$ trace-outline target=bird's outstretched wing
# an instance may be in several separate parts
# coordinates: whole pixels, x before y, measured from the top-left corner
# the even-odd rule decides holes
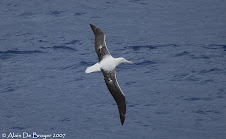
[[[115,100],[118,106],[119,113],[121,121],[122,126],[123,124],[125,119],[126,109],[125,97],[122,91],[119,86],[117,81],[116,76],[115,70],[109,71],[104,71],[103,69],[101,70],[104,76],[104,79],[106,84],[108,88],[108,89]]]
[[[108,51],[105,40],[105,35],[102,31],[102,30],[91,24],[90,25],[91,29],[92,29],[95,36],[95,50],[98,56],[99,60],[99,62],[102,60],[105,55],[110,55],[109,51]]]

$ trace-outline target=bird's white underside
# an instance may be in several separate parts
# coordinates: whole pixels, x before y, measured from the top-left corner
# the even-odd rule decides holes
[[[97,63],[92,66],[88,67],[87,68],[85,72],[88,73],[101,71],[101,69],[105,70],[106,71],[110,71],[114,69],[115,69],[116,66],[120,64],[120,60],[119,62],[116,58],[114,58],[110,55],[106,55],[101,61]]]

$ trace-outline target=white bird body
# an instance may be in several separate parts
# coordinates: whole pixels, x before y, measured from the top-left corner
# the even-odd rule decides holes
[[[101,69],[105,70],[106,71],[110,71],[116,68],[116,66],[120,65],[122,63],[132,63],[132,61],[129,61],[121,57],[119,58],[114,58],[110,55],[106,55],[101,61],[97,63],[92,66],[88,67],[87,68],[85,72],[88,73],[101,71]]]

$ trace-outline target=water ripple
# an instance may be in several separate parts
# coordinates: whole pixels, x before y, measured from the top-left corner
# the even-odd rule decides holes
[[[175,55],[174,57],[177,57],[189,55],[189,52],[185,51],[181,53]]]
[[[213,69],[205,70],[207,69],[202,70],[198,73],[203,74],[204,74],[212,72],[218,72],[223,71],[221,69],[217,68],[211,68]]]
[[[194,113],[207,115],[208,113],[221,114],[221,112],[214,110],[206,110],[208,111],[200,110],[195,110],[197,111],[193,111]]]
[[[74,51],[78,51],[76,49],[66,46],[60,45],[60,46],[46,47],[41,47],[39,48],[46,49],[50,48],[55,50],[60,49],[69,50]]]
[[[222,47],[224,50],[225,52],[226,50],[226,45],[222,45]]]
[[[65,44],[75,44],[81,41],[79,40],[72,40],[72,41],[64,43]]]
[[[132,50],[137,51],[141,49],[149,49],[149,50],[157,48],[157,46],[149,45],[145,45],[147,46],[129,46],[129,48],[134,49]]]
[[[43,53],[43,52],[38,50],[30,51],[26,51],[12,50],[8,50],[6,51],[0,51],[0,54],[30,54],[39,53]]]
[[[52,15],[56,15],[54,16],[60,15],[64,13],[64,11],[50,11],[49,14]]]
[[[24,130],[26,128],[17,126],[15,127],[11,127],[11,129],[18,130]]]
[[[222,50],[226,51],[226,45],[224,44],[210,44],[209,46],[205,46],[205,48],[210,49],[224,49]]]
[[[73,15],[75,16],[80,16],[85,14],[87,13],[78,12]]]
[[[183,100],[190,101],[190,102],[193,101],[197,101],[202,100],[206,101],[213,100],[213,98],[208,97],[204,98],[194,97],[190,98],[187,98]]]
[[[80,64],[86,66],[94,64],[95,63],[91,62],[81,61]]]
[[[65,118],[58,121],[64,122],[71,121],[70,118]]]
[[[158,63],[153,61],[147,60],[145,60],[143,61],[135,64],[138,65],[145,65],[156,64]]]

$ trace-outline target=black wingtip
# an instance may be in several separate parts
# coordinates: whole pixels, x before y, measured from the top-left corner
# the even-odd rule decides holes
[[[90,25],[90,26],[94,34],[96,34],[96,26],[95,26],[91,24]]]
[[[120,115],[121,124],[123,125],[125,120],[125,115],[121,114]]]
[[[92,24],[90,24],[90,26],[95,36],[96,35],[104,34],[101,30]]]
[[[126,106],[125,99],[124,95],[122,96],[121,97],[122,101],[117,101],[118,108],[121,122],[122,126],[124,124],[126,112]]]
[[[96,28],[97,27],[92,24],[90,24],[90,28],[91,26],[92,30],[95,30]]]
[[[126,113],[120,110],[119,109],[119,113],[122,126],[123,125],[125,120],[125,115]]]

